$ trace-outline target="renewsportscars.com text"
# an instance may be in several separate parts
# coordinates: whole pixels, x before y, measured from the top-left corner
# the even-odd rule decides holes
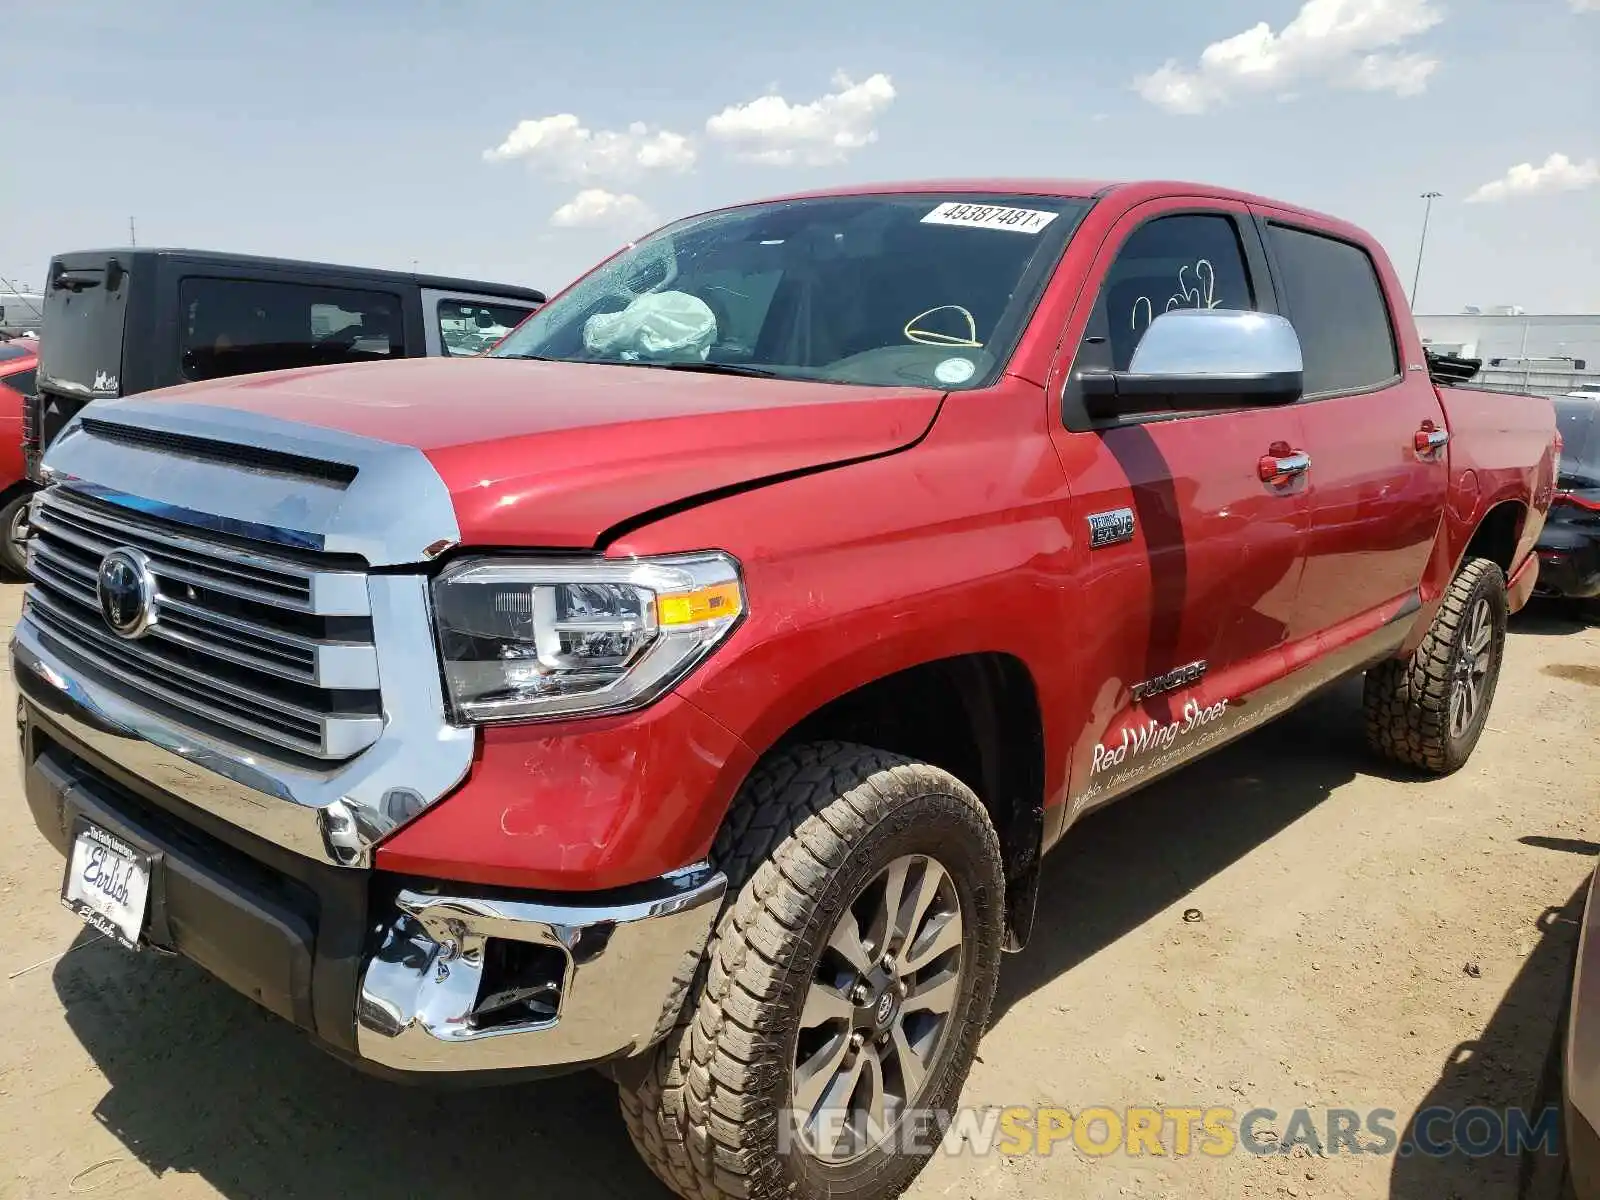
[[[1301,1148],[1315,1155],[1517,1156],[1525,1152],[1556,1154],[1560,1148],[1560,1109],[1427,1108],[1404,1123],[1392,1109],[1272,1109],[1165,1105],[1161,1106],[1011,1107],[962,1108],[953,1112],[925,1109],[908,1112],[894,1132],[893,1145],[904,1154],[1045,1156],[1070,1152],[1090,1157],[1221,1157],[1241,1153],[1262,1156],[1290,1154]],[[821,1143],[839,1136],[844,1113],[820,1112],[806,1129],[809,1139]],[[779,1125],[781,1151],[794,1148],[803,1114],[792,1112]]]

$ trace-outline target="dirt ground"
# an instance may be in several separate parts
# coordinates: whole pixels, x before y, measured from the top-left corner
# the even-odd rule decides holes
[[[1359,733],[1359,685],[1347,685],[1176,777],[1087,820],[1048,863],[1035,942],[1005,962],[996,1014],[963,1100],[972,1106],[1173,1106],[1293,1109],[1392,1109],[1398,1126],[1427,1105],[1507,1107],[1532,1103],[1571,960],[1576,905],[1600,843],[1600,628],[1563,609],[1535,607],[1515,620],[1489,730],[1468,767],[1447,781],[1420,781],[1387,771],[1364,752]],[[92,943],[56,899],[63,865],[34,830],[16,787],[13,742],[0,749],[0,897],[13,945],[0,997],[0,1197],[229,1197],[664,1197],[630,1152],[608,1083],[593,1075],[490,1091],[442,1092],[375,1083],[324,1056],[290,1029],[191,967]],[[936,1159],[912,1190],[913,1197],[1340,1196],[1425,1200],[1512,1195],[1514,1163],[1382,1156],[1089,1157],[1064,1144],[1048,1157],[965,1156]],[[16,618],[19,588],[0,596],[0,636]]]

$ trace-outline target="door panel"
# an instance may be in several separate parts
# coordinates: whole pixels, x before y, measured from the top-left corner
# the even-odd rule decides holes
[[[1069,524],[1087,543],[1083,612],[1077,614],[1089,715],[1073,747],[1071,814],[1108,801],[1232,734],[1243,700],[1283,673],[1282,652],[1300,583],[1308,507],[1305,477],[1264,482],[1259,461],[1266,455],[1289,456],[1304,445],[1298,406],[1145,419],[1125,415],[1096,423],[1074,400],[1070,383],[1063,409],[1075,429],[1051,422],[1071,489]],[[1163,201],[1133,209],[1106,238],[1081,303],[1092,307],[1068,325],[1083,340],[1068,351],[1076,371],[1124,367],[1151,314],[1182,305],[1272,310],[1273,300],[1245,244],[1231,228],[1219,242],[1217,218],[1236,211],[1217,204],[1209,215],[1186,211],[1182,201]],[[1122,510],[1132,512],[1132,536],[1096,547],[1090,531],[1097,525],[1115,529]],[[1174,224],[1199,215],[1212,224]]]
[[[1444,430],[1444,413],[1426,373],[1404,371],[1389,307],[1394,301],[1372,259],[1359,246],[1313,231],[1270,222],[1265,234],[1282,302],[1301,339],[1306,369],[1306,398],[1299,406],[1309,466],[1310,517],[1305,569],[1289,632],[1292,642],[1356,624],[1417,588],[1435,543],[1446,504],[1448,477],[1445,448],[1419,450],[1417,436]]]
[[[1369,394],[1307,403],[1300,412],[1312,465],[1309,475],[1311,508],[1305,572],[1291,625],[1291,638],[1306,637],[1355,620],[1418,588],[1438,535],[1447,499],[1447,474],[1442,453],[1422,460],[1413,449],[1413,439],[1425,421],[1443,421],[1431,387],[1423,377],[1421,389],[1404,385]]]
[[[1092,518],[1126,508],[1134,514],[1134,536],[1128,542],[1089,551],[1084,593],[1094,607],[1081,615],[1084,641],[1080,660],[1094,685],[1092,715],[1074,754],[1074,794],[1083,805],[1108,801],[1165,765],[1172,752],[1182,754],[1204,722],[1192,718],[1242,697],[1282,673],[1281,654],[1299,585],[1306,519],[1306,489],[1303,478],[1278,487],[1261,482],[1256,463],[1268,446],[1299,441],[1297,410],[1289,408],[1162,421],[1070,437],[1081,443],[1063,452],[1072,488],[1072,526],[1087,536]],[[1161,678],[1194,667],[1197,678]],[[1135,698],[1139,685],[1169,686]]]

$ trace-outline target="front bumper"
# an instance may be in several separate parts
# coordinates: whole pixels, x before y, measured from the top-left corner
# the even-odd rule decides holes
[[[1563,1078],[1568,1158],[1577,1196],[1600,1196],[1600,1108],[1600,869],[1592,876],[1582,924],[1569,1011]]]
[[[380,1073],[484,1075],[490,1079],[554,1072],[637,1055],[671,1027],[701,957],[727,880],[704,864],[624,889],[575,897],[462,885],[322,862],[277,845],[138,775],[102,750],[109,732],[71,694],[25,670],[16,672],[25,794],[39,829],[65,855],[81,822],[90,821],[152,856],[151,900],[144,941],[156,951],[180,954],[310,1034],[326,1049]]]
[[[699,865],[633,890],[635,896],[597,905],[402,890],[395,899],[399,913],[382,931],[363,972],[357,1011],[357,1046],[363,1059],[408,1072],[483,1071],[596,1063],[632,1056],[668,1033],[693,981],[727,878],[709,867]],[[531,993],[507,1025],[474,1016],[486,999],[511,992]],[[492,978],[492,953],[497,943],[515,945],[522,960],[521,974]]]

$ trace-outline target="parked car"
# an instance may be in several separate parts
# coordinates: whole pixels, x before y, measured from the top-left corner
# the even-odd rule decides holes
[[[1592,872],[1574,897],[1576,934],[1569,952],[1562,954],[1562,996],[1544,1067],[1527,1114],[1539,1126],[1521,1145],[1517,1200],[1589,1200],[1600,1195],[1600,873]],[[1574,918],[1566,908],[1548,910],[1538,924],[1547,931]],[[1549,1137],[1552,1124],[1557,1137]]]
[[[40,453],[74,414],[92,399],[128,395],[192,381],[314,365],[476,352],[479,332],[513,327],[545,300],[542,291],[519,286],[346,266],[200,251],[141,248],[61,254],[50,261],[44,304],[45,348],[40,365],[39,392],[24,451],[35,483]]]
[[[1600,869],[1592,875],[1580,929],[1575,971],[1565,1013],[1567,1023],[1561,1050],[1564,1056],[1560,1072],[1565,1133],[1566,1197],[1579,1198],[1600,1197]]]
[[[1039,899],[1040,861],[1088,813],[1259,727],[1334,680],[1365,671],[1365,728],[1376,752],[1426,773],[1458,770],[1481,738],[1501,669],[1507,620],[1538,582],[1537,541],[1555,484],[1555,421],[1549,402],[1436,386],[1401,286],[1379,243],[1348,223],[1260,198],[1197,185],[984,183],[868,187],[739,206],[677,222],[621,251],[473,360],[338,365],[95,402],[50,447],[28,551],[33,584],[12,641],[26,795],[40,831],[67,859],[62,898],[116,941],[182,953],[349,1060],[381,1073],[499,1079],[601,1066],[616,1079],[632,1141],[662,1181],[685,1197],[889,1197],[910,1183],[959,1098],[992,1002],[1002,950],[1022,951],[1036,923],[1075,920],[1067,894]]]
[[[37,343],[29,338],[0,342],[0,573],[19,579],[25,571],[24,542],[27,532],[28,503],[33,489],[25,475],[22,447],[23,408],[36,387]]]
[[[1592,600],[1600,596],[1600,394],[1589,396],[1567,396],[1553,400],[1562,442],[1557,488],[1548,519],[1536,547],[1541,564],[1539,591],[1544,595]]]

